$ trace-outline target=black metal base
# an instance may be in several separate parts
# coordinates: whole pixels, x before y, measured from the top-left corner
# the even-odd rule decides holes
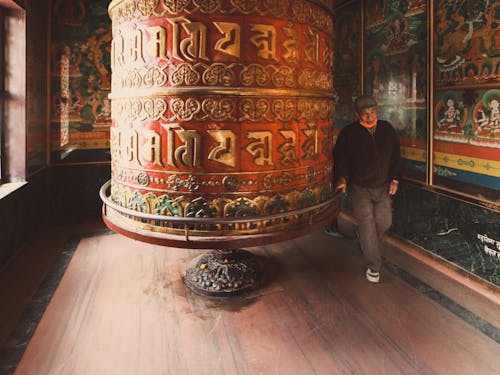
[[[250,252],[242,249],[235,249],[231,250],[214,250],[207,254],[203,254],[195,258],[189,263],[184,272],[183,278],[184,282],[190,289],[199,294],[207,296],[213,296],[220,297],[236,295],[256,289],[259,283],[261,277],[262,265],[258,258]]]

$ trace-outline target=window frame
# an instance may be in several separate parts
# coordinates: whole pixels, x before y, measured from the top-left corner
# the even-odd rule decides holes
[[[0,0],[1,17],[0,22],[0,115],[0,185],[22,182],[26,181],[26,153],[27,149],[26,136],[27,75],[26,59],[27,45],[27,36],[26,7],[24,1],[16,0]]]

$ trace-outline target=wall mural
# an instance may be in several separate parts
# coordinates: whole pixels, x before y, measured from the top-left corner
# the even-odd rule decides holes
[[[427,21],[426,1],[418,0],[376,0],[366,2],[365,31],[365,92],[374,96],[379,101],[379,117],[390,121],[396,129],[400,138],[405,177],[425,182],[426,175],[427,103],[426,97],[427,87],[426,61]]]
[[[434,123],[434,184],[499,204],[500,184],[500,96],[499,82],[500,72],[500,1],[483,0],[454,2],[440,0],[435,3],[436,15],[435,49],[436,55],[434,66],[436,78],[435,82]]]
[[[111,104],[108,97],[111,87],[110,51],[111,39],[111,24],[107,12],[108,0],[52,0],[51,78],[51,163],[96,162],[109,160],[109,130],[111,122]]]
[[[436,0],[435,5],[435,75],[435,86],[442,86],[490,83],[498,82],[500,78],[500,2],[492,0],[463,1]]]
[[[361,69],[360,62],[360,37],[359,26],[361,22],[361,10],[360,1],[354,1],[335,11],[335,37],[336,45],[334,57],[334,90],[336,98],[336,103],[334,115],[334,119],[335,135],[339,132],[341,128],[350,123],[354,120],[353,109],[353,100],[360,94],[360,73]]]

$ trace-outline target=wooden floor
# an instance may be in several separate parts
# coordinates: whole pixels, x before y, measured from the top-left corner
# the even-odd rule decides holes
[[[267,261],[268,278],[263,288],[247,298],[221,301],[200,297],[186,290],[180,278],[183,268],[199,251],[168,248],[140,243],[116,234],[103,233],[82,238],[18,366],[16,374],[79,374],[83,375],[172,374],[230,375],[279,374],[293,375],[326,374],[497,374],[500,367],[500,346],[492,339],[387,269],[383,271],[381,284],[369,284],[364,277],[361,255],[354,240],[331,238],[319,232],[293,241],[249,249]]]

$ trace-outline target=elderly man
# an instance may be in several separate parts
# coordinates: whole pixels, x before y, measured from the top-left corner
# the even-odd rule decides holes
[[[377,283],[380,279],[381,257],[381,248],[380,237],[392,224],[391,196],[397,192],[398,182],[401,166],[399,140],[393,127],[388,121],[378,120],[376,100],[370,96],[361,96],[354,102],[354,110],[357,120],[343,128],[339,134],[334,150],[334,176],[336,189],[343,192],[347,190],[352,202],[353,215],[358,225],[357,233],[366,263],[366,277],[368,281]]]

